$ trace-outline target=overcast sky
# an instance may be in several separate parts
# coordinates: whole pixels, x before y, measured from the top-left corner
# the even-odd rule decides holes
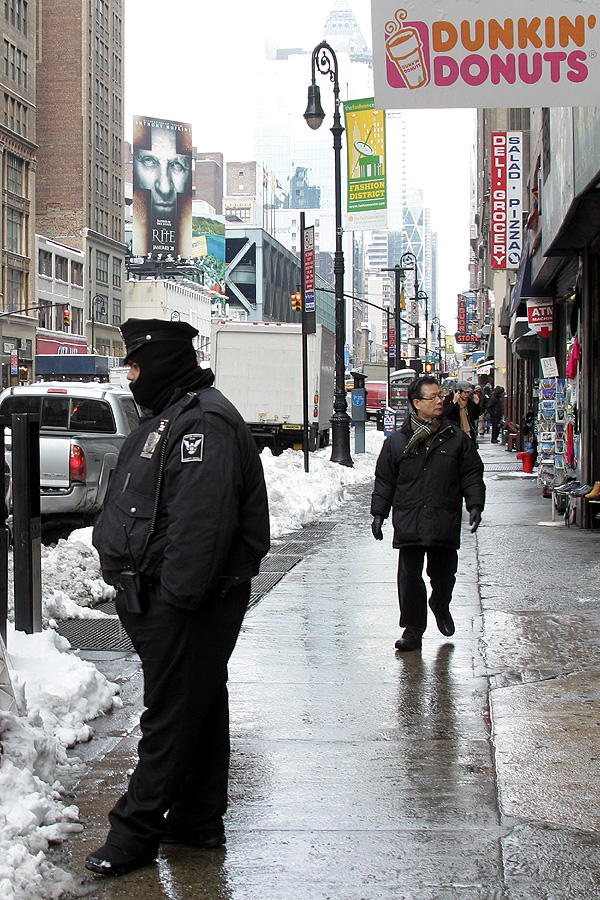
[[[223,0],[214,4],[203,0],[179,0],[174,4],[152,5],[146,0],[126,0],[125,129],[127,140],[131,140],[133,114],[141,114],[193,123],[193,141],[199,150],[220,150],[228,160],[248,158],[252,151],[252,123],[256,94],[255,73],[262,68],[267,41],[282,46],[311,49],[322,39],[324,27],[334,0],[304,0],[299,4],[288,5],[278,0]],[[454,332],[457,293],[468,287],[470,168],[470,153],[474,132],[474,112],[469,110],[406,111],[407,130],[408,186],[423,188],[426,205],[432,209],[432,228],[438,232],[438,296],[444,323]],[[348,0],[367,43],[371,46],[370,0]],[[307,59],[307,87],[310,80],[310,66]]]

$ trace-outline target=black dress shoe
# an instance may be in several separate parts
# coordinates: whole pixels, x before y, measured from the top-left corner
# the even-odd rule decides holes
[[[406,652],[421,649],[422,645],[421,637],[418,632],[415,631],[410,628],[406,628],[402,636],[395,643],[395,647],[397,651]]]
[[[562,493],[566,494],[581,487],[581,482],[575,481],[571,481],[558,486],[551,489],[556,493]]]
[[[444,636],[452,636],[455,632],[455,626],[451,615],[449,609],[441,610],[436,609],[432,604],[430,599],[429,606],[435,617],[438,629]]]
[[[125,874],[154,861],[157,853],[149,851],[142,854],[136,854],[130,853],[110,844],[106,844],[85,858],[85,866],[88,870],[105,877],[113,877]]]
[[[161,843],[174,844],[180,844],[194,847],[202,849],[217,849],[225,845],[226,841],[226,835],[222,832],[185,832],[167,831],[161,839]]]

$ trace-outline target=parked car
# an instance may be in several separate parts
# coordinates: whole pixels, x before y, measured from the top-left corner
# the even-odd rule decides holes
[[[94,383],[40,382],[35,384],[8,388],[0,394],[0,416],[9,417],[15,413],[37,413],[40,421],[40,494],[42,515],[81,515],[89,518],[100,510],[123,440],[139,423],[139,411],[130,392],[115,385]],[[6,457],[11,466],[12,442],[10,428],[6,428]]]
[[[367,394],[366,399],[367,419],[376,419],[378,414],[385,409],[387,402],[387,382],[375,381],[366,380],[365,386]]]

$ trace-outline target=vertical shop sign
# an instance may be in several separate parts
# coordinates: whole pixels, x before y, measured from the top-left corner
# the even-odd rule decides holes
[[[387,202],[385,136],[385,112],[374,108],[373,97],[361,100],[347,101],[344,105],[347,145],[348,179],[348,213],[346,226],[347,230],[362,230],[381,227],[385,228],[387,224]]]
[[[491,204],[492,269],[518,269],[523,247],[523,137],[522,132],[492,133]]]

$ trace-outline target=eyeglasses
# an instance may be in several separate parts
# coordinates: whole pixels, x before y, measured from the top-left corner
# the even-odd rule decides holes
[[[428,401],[436,401],[442,398],[440,393],[426,397],[420,397],[414,398],[419,400]]]

